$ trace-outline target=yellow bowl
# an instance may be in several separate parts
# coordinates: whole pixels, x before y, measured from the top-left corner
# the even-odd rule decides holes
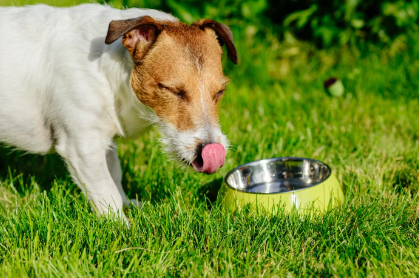
[[[300,213],[306,214],[311,213],[324,213],[329,209],[339,206],[343,203],[344,197],[341,185],[329,166],[322,162],[313,159],[293,157],[286,157],[284,158],[273,158],[256,161],[239,166],[231,171],[226,175],[218,197],[226,208],[234,210],[239,209],[249,204],[253,207],[257,208],[261,208],[274,213],[279,205],[283,207],[289,212],[296,210]]]

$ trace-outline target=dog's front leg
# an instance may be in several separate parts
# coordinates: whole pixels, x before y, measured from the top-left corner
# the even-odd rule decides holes
[[[130,199],[132,200],[127,199],[126,195],[122,187],[121,181],[122,179],[122,174],[120,162],[117,153],[117,147],[115,142],[114,141],[110,149],[108,150],[106,158],[107,158],[107,163],[109,171],[120,193],[122,198],[123,204],[129,206],[131,203],[140,207],[142,206],[142,203],[138,201],[135,199]]]
[[[107,158],[107,154],[111,141],[104,140],[100,133],[89,132],[91,133],[80,135],[61,135],[58,139],[56,147],[57,152],[63,157],[74,180],[81,189],[87,196],[89,200],[94,204],[100,214],[116,213],[126,220],[125,216],[122,210],[125,194],[122,195],[114,181],[108,168]],[[120,181],[120,168],[117,177]]]

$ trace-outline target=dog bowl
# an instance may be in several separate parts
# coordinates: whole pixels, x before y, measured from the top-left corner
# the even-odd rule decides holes
[[[322,162],[312,159],[292,157],[287,157],[283,158],[273,158],[256,161],[239,166],[229,172],[225,177],[219,195],[222,199],[223,205],[230,209],[240,209],[244,206],[250,204],[254,207],[262,207],[271,212],[278,211],[275,209],[278,205],[284,207],[286,211],[292,211],[296,209],[300,212],[305,213],[311,213],[315,212],[324,213],[329,209],[338,206],[342,204],[344,199],[342,188],[339,182],[329,166]]]

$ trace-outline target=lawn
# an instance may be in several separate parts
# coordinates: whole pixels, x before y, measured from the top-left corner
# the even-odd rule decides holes
[[[232,145],[223,168],[214,175],[207,176],[182,168],[175,162],[169,161],[158,143],[158,131],[153,128],[136,140],[118,139],[124,186],[132,197],[137,196],[144,204],[143,209],[134,208],[125,210],[132,227],[127,229],[121,222],[97,218],[69,176],[64,164],[57,155],[36,156],[2,146],[0,153],[0,275],[7,277],[37,276],[42,277],[110,277],[140,276],[153,277],[219,277],[374,276],[418,277],[419,273],[419,81],[419,49],[409,38],[384,49],[365,45],[358,48],[348,47],[318,50],[305,43],[257,44],[240,32],[236,35],[240,64],[236,67],[225,61],[227,73],[232,79],[220,107],[221,128],[228,136]],[[255,214],[247,210],[233,213],[223,210],[216,200],[223,176],[233,167],[256,159],[295,156],[314,158],[329,164],[343,185],[346,199],[342,207],[316,217],[302,217],[280,211],[272,217]],[[343,97],[329,97],[324,91],[322,82],[332,75],[342,79],[346,89]]]

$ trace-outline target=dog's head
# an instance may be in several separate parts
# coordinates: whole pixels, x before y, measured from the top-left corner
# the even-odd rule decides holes
[[[233,41],[232,32],[227,26],[212,20],[201,20],[189,26],[181,22],[157,21],[148,16],[133,19],[113,21],[110,23],[105,43],[109,44],[122,37],[122,43],[131,54],[135,65],[131,75],[131,86],[138,99],[153,110],[157,116],[164,143],[168,152],[187,164],[192,165],[197,172],[213,173],[223,166],[228,143],[226,137],[220,130],[218,111],[218,105],[223,96],[228,80],[223,73],[221,60],[222,52],[222,45],[226,45],[228,57],[233,63],[237,64],[237,54]]]

